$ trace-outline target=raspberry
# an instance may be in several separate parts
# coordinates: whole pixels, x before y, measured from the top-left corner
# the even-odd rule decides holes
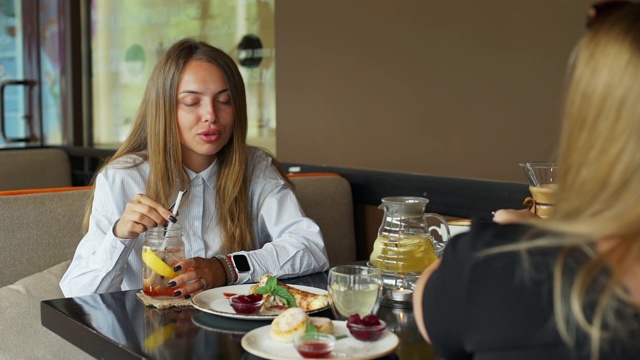
[[[379,319],[373,314],[369,314],[362,319],[362,324],[366,326],[372,326],[379,325],[380,323]]]
[[[360,317],[357,313],[350,316],[349,317],[347,321],[348,324],[361,324],[362,322],[361,318]]]

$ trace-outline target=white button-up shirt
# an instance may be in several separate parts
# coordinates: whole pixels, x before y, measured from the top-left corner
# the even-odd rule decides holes
[[[150,165],[146,162],[130,168],[131,163],[139,162],[139,158],[131,155],[109,165],[99,173],[96,179],[92,213],[88,231],[79,243],[70,266],[60,282],[61,289],[66,296],[79,296],[89,294],[142,288],[142,268],[141,251],[145,233],[133,239],[120,239],[113,234],[112,227],[123,213],[127,203],[138,193],[145,193]],[[320,229],[314,221],[306,217],[290,185],[280,176],[269,155],[261,150],[250,147],[247,172],[250,179],[250,207],[254,237],[254,250],[242,253],[247,256],[251,265],[250,281],[258,281],[260,276],[267,273],[283,278],[304,275],[328,269],[329,264]],[[215,207],[215,184],[217,180],[217,166],[215,162],[199,174],[185,168],[191,180],[189,192],[180,205],[178,222],[183,228],[183,239],[185,243],[185,256],[210,258],[219,253],[223,234],[217,224],[216,211],[221,211]]]

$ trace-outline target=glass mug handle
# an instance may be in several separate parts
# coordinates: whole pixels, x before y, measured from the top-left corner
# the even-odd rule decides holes
[[[426,229],[430,234],[432,230],[436,230],[440,235],[441,241],[434,241],[435,248],[437,257],[439,258],[441,257],[447,242],[448,242],[451,237],[450,230],[448,223],[441,215],[434,213],[425,213],[423,216],[425,220],[430,217],[436,219],[440,221],[440,226],[430,226]]]

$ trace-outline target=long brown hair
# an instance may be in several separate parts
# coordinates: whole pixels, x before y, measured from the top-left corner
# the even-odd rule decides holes
[[[98,172],[118,159],[131,154],[139,156],[140,162],[149,161],[150,171],[146,186],[146,194],[153,199],[167,206],[175,197],[178,191],[189,186],[189,179],[183,168],[182,156],[177,123],[177,90],[180,76],[186,63],[192,60],[204,61],[216,65],[223,73],[227,82],[232,101],[234,113],[233,134],[229,141],[216,155],[218,174],[216,186],[216,206],[225,211],[217,211],[218,217],[217,221],[224,235],[221,251],[226,253],[242,250],[250,250],[253,243],[246,168],[247,149],[246,138],[248,125],[244,82],[236,64],[226,53],[204,42],[189,38],[185,38],[171,46],[156,65],[147,84],[144,94],[129,135],[114,155],[101,168]],[[90,205],[85,215],[84,226],[86,232],[91,212]]]

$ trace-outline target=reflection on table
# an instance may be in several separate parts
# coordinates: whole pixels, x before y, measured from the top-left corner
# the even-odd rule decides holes
[[[262,359],[245,351],[240,344],[243,335],[256,328],[271,324],[269,320],[242,320],[222,317],[200,311],[194,308],[177,308],[161,310],[145,307],[136,295],[137,290],[42,301],[41,306],[42,324],[49,329],[96,358],[119,359]],[[413,313],[410,309],[397,309],[381,306],[377,314],[400,339],[400,346],[395,353],[382,359],[434,359],[432,348],[421,338],[416,325]],[[292,279],[283,279],[285,283],[309,286],[326,289],[327,273],[319,273]],[[330,309],[313,315],[334,318]]]

